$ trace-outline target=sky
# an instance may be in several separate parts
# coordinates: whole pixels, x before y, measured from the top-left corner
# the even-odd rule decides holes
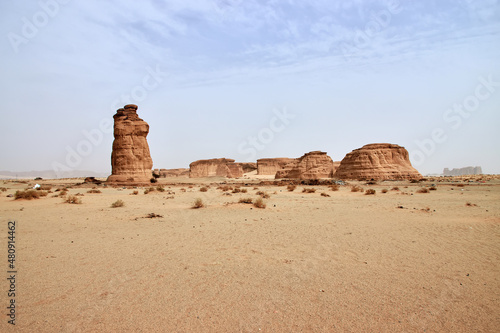
[[[232,0],[195,1],[123,0],[117,1],[42,0],[38,1],[4,1],[0,3],[0,50],[2,59],[0,82],[0,170],[17,171],[44,170],[88,170],[111,173],[112,117],[117,109],[131,103],[139,106],[138,115],[150,125],[148,141],[155,168],[185,168],[194,160],[225,157],[245,163],[268,157],[297,157],[314,150],[325,151],[337,162],[349,152],[370,143],[391,143],[403,146],[409,151],[412,164],[423,174],[439,174],[446,167],[482,166],[484,173],[500,174],[500,5],[498,0],[441,0],[437,1],[365,0],[254,1]]]

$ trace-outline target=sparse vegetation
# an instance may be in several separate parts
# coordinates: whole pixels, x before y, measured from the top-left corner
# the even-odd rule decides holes
[[[138,195],[139,191],[138,190],[134,190],[131,194],[132,195]]]
[[[144,194],[147,194],[155,191],[157,190],[153,187],[150,187],[144,190]]]
[[[88,193],[102,193],[100,190],[96,189],[92,189],[88,191],[86,192]]]
[[[241,189],[237,188],[236,188],[231,192],[234,193],[240,193],[241,191]]]
[[[470,202],[466,202],[466,206],[469,207],[476,207],[479,205],[475,204],[474,204]]]
[[[258,198],[254,203],[254,206],[257,208],[265,209],[266,207],[266,205],[262,198]]]
[[[149,219],[156,218],[162,218],[163,216],[164,215],[160,215],[155,213],[150,213],[148,214],[147,214],[145,218],[151,218]]]
[[[115,208],[122,207],[125,205],[124,201],[120,200],[118,200],[116,201],[111,204],[111,208]]]
[[[431,191],[433,191],[437,190],[437,187],[436,186],[432,186],[428,189]]]
[[[463,187],[466,185],[462,184],[458,184],[457,187]]]
[[[239,203],[250,204],[254,203],[253,202],[253,199],[251,198],[241,198],[239,201]]]
[[[382,188],[381,193],[385,193],[384,194],[388,192],[388,190],[387,189],[383,189]]]
[[[23,199],[30,200],[35,199],[39,199],[40,197],[48,195],[48,193],[43,191],[29,190],[19,191],[19,190],[15,192],[14,196],[15,200]]]
[[[351,192],[363,192],[363,188],[357,185],[353,185],[352,187],[351,185]]]
[[[0,189],[2,192],[6,192],[7,190],[7,188],[3,187],[0,188]]]
[[[271,198],[270,197],[270,195],[265,192],[261,191],[256,192],[256,195],[258,195],[265,199]]]
[[[197,209],[205,207],[205,205],[202,200],[201,198],[197,198],[194,202],[192,206],[193,209]]]
[[[206,187],[201,187],[200,190],[200,192],[207,192],[208,190],[208,188]]]
[[[288,184],[287,189],[289,192],[293,192],[297,187],[296,185],[289,185]]]
[[[246,193],[249,191],[246,189],[241,189],[241,193]]]
[[[338,191],[339,189],[339,185],[335,184],[334,184],[329,187],[331,191]]]
[[[217,188],[223,191],[224,192],[229,191],[231,190],[232,192],[233,188],[227,185],[222,185],[224,186],[220,186]]]
[[[72,204],[82,204],[82,200],[78,197],[74,195],[69,195],[64,201],[64,202]]]
[[[393,191],[399,191],[400,190],[399,187],[394,187],[390,190]]]
[[[324,192],[320,194],[322,195],[320,196],[326,197],[330,197],[330,195]]]
[[[430,189],[424,188],[420,188],[420,189],[415,192],[418,193],[430,193],[429,190]]]
[[[159,181],[157,179],[153,177],[153,178],[150,179],[150,182],[152,183],[156,183]]]
[[[160,192],[164,192],[165,190],[163,186],[158,185],[156,188],[156,190]]]
[[[37,188],[37,190],[42,191],[48,191],[52,189],[52,187],[48,185],[41,185],[41,186]]]
[[[302,192],[303,193],[315,193],[316,191],[316,189],[314,188],[304,188]]]
[[[365,191],[365,195],[374,195],[376,194],[376,190],[374,189],[368,189]]]

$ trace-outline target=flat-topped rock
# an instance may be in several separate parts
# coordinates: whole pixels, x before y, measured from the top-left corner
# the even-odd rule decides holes
[[[257,160],[257,175],[275,175],[278,171],[283,169],[290,163],[295,161],[297,159],[291,158],[265,158]]]
[[[214,159],[202,160],[196,161],[190,164],[190,170],[189,177],[192,178],[219,177],[238,178],[243,176],[243,169],[241,165],[235,163],[235,160],[231,159],[221,158]]]
[[[405,148],[395,144],[383,143],[375,143],[366,145],[347,154],[340,164],[334,176],[339,179],[365,179],[388,180],[421,179],[422,175],[414,168],[413,168],[409,159],[409,153]]]
[[[304,155],[298,159],[294,160],[286,165],[283,169],[277,171],[275,175],[276,179],[286,178],[291,179],[311,179],[332,178],[335,168],[334,163],[330,156],[328,156],[326,152],[314,151]]]

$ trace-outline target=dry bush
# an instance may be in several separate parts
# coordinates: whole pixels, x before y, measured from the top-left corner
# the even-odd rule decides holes
[[[289,185],[288,184],[287,189],[289,192],[293,192],[297,187],[296,185]]]
[[[194,187],[191,185],[189,185],[188,188],[192,189]]]
[[[220,186],[216,189],[219,189],[223,191],[224,192],[229,191],[231,190],[232,192],[233,188],[227,185],[223,185],[225,186]]]
[[[192,206],[193,209],[197,209],[205,207],[205,205],[202,200],[201,198],[197,198],[194,202]]]
[[[437,190],[437,187],[436,186],[432,186],[428,189],[431,191],[433,191]]]
[[[73,195],[69,195],[64,201],[64,202],[72,204],[82,204],[82,200],[78,197]]]
[[[420,180],[415,179],[411,179],[410,182],[411,183],[420,183]]]
[[[385,194],[386,193],[389,191],[386,189],[382,189],[381,192]]]
[[[3,187],[0,188],[0,189],[2,192],[6,192],[7,190],[7,188]]]
[[[207,192],[208,190],[208,188],[206,187],[201,187],[200,190],[200,192]]]
[[[457,184],[457,187],[463,187],[466,185],[462,184]]]
[[[254,187],[253,190],[258,190],[259,188],[258,187]]]
[[[240,193],[241,191],[241,189],[237,188],[236,188],[231,192],[234,193]]]
[[[249,191],[246,189],[241,189],[241,193],[246,193]]]
[[[428,189],[426,188],[420,188],[420,189],[415,192],[417,193],[430,193]]]
[[[153,187],[150,187],[144,190],[144,194],[147,194],[155,191],[157,190]]]
[[[241,198],[239,201],[239,203],[250,204],[254,203],[253,202],[253,199],[251,198]]]
[[[118,200],[116,201],[111,204],[111,208],[115,208],[122,207],[125,205],[123,201],[122,200]]]
[[[372,180],[373,181],[370,181],[366,182],[366,185],[377,185],[377,182]]]
[[[182,192],[186,192],[186,189],[185,188],[181,188],[180,191]]]
[[[330,197],[330,195],[324,192],[320,194],[322,195],[320,196],[326,197]]]
[[[339,185],[335,184],[334,184],[329,187],[331,191],[338,191],[339,189]]]
[[[156,190],[160,192],[164,192],[165,190],[163,186],[158,185],[156,188]]]
[[[393,191],[399,191],[400,190],[399,187],[394,187],[390,190]]]
[[[316,189],[314,188],[304,188],[302,192],[303,193],[315,193],[316,191]]]
[[[14,196],[15,200],[22,199],[31,200],[40,198],[41,195],[42,197],[41,193],[46,193],[47,196],[47,192],[41,192],[34,190],[29,190],[19,191],[19,190],[15,192]]]
[[[130,192],[130,195],[138,195],[139,191],[138,190],[134,190],[131,194]]]
[[[257,208],[265,209],[266,207],[266,205],[262,198],[258,198],[254,203],[254,206]]]
[[[256,195],[258,195],[265,199],[271,198],[270,197],[270,195],[265,192],[261,191],[256,192]]]
[[[146,215],[145,218],[151,218],[149,219],[156,218],[162,218],[163,216],[164,215],[160,215],[155,213],[150,213]]]
[[[466,202],[466,204],[465,205],[469,207],[476,207],[479,205],[475,204],[474,204],[470,202]]]
[[[41,185],[41,186],[37,188],[37,190],[48,191],[52,189],[52,187],[48,185]]]
[[[95,189],[90,189],[92,190],[87,191],[87,193],[103,193],[99,190]]]
[[[374,189],[368,189],[365,191],[365,195],[374,195],[376,194],[376,190]]]
[[[351,186],[351,192],[363,192],[363,188],[357,185],[353,185],[355,186]]]

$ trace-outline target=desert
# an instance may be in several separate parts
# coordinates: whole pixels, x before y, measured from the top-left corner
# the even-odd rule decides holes
[[[2,219],[17,221],[16,232],[19,289],[16,332],[55,332],[153,331],[176,332],[379,332],[494,332],[499,326],[499,290],[500,182],[498,176],[443,177],[418,181],[350,181],[339,186],[332,180],[325,180],[317,185],[303,185],[304,181],[264,180],[249,176],[245,179],[207,178],[160,178],[157,183],[142,187],[119,187],[92,183],[79,179],[43,180],[5,180],[1,182],[0,209]],[[46,195],[37,199],[15,199],[15,193],[33,187],[37,182]],[[263,197],[266,208],[258,208],[247,202]],[[201,199],[204,208],[192,209],[195,199]],[[124,206],[112,208],[113,204],[121,200]]]

